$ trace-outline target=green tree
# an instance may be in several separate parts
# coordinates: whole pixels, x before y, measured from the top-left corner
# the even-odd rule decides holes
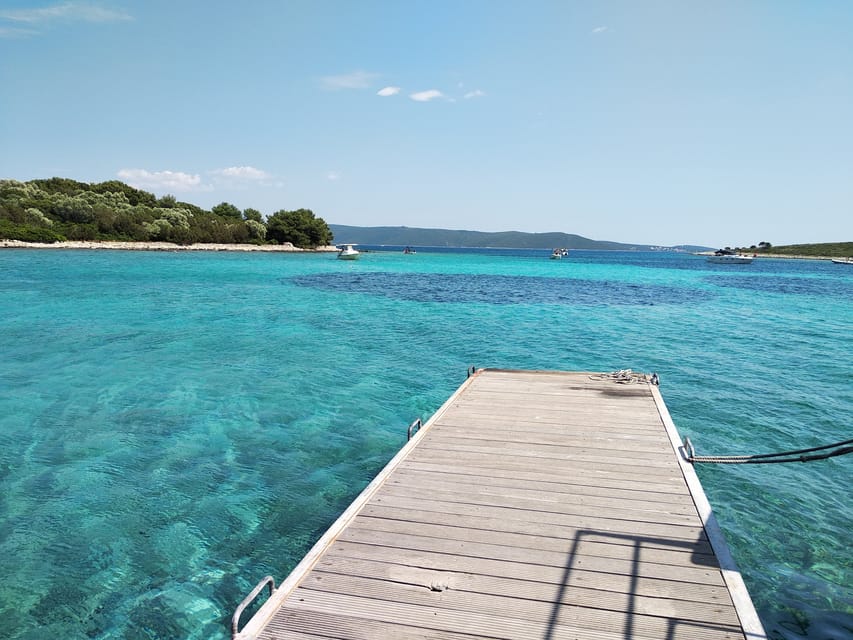
[[[226,218],[231,218],[242,219],[242,213],[236,206],[227,202],[223,202],[211,208],[211,212],[216,215]]]
[[[245,221],[245,225],[250,238],[263,241],[266,238],[267,228],[262,222],[251,219]]]
[[[175,196],[170,194],[166,194],[157,201],[157,206],[161,208],[174,208],[177,206],[177,202]]]
[[[243,216],[244,220],[252,220],[262,224],[263,218],[261,212],[252,208],[248,208],[243,211]]]
[[[90,190],[96,193],[123,193],[129,203],[133,206],[141,204],[152,207],[157,205],[157,198],[151,193],[137,189],[117,180],[113,180],[91,185]]]
[[[317,218],[311,210],[305,209],[300,209],[293,211],[281,210],[273,214],[267,221],[267,239],[282,243],[291,242],[295,247],[306,248],[314,248],[318,246],[331,244],[333,235],[326,222],[321,218]]]

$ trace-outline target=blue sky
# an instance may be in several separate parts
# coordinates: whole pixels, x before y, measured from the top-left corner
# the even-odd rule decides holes
[[[519,2],[502,0],[251,1],[185,0],[32,2],[0,0],[0,178],[28,179],[61,175],[90,183],[113,179],[208,207],[224,201],[270,214],[280,209],[310,208],[329,223],[531,232],[562,231],[601,240],[670,245],[683,243],[713,246],[853,240],[853,3],[847,0]]]

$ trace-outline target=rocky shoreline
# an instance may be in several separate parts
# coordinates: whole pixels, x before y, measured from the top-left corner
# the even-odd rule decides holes
[[[767,253],[752,253],[747,251],[742,254],[757,259],[767,258],[780,259],[790,259],[813,260],[830,260],[835,259],[831,256],[798,255],[777,254]],[[714,251],[705,251],[696,253],[693,255],[710,256],[714,255]]]
[[[223,251],[256,252],[335,252],[339,249],[332,245],[318,247],[314,249],[304,249],[296,247],[290,243],[275,245],[229,244],[216,244],[210,243],[185,245],[163,242],[69,241],[50,243],[34,243],[15,240],[0,240],[0,248],[53,249],[116,250],[157,251]]]

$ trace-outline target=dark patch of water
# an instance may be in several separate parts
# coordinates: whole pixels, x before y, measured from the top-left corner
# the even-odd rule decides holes
[[[730,276],[716,275],[704,277],[704,281],[717,286],[769,293],[793,295],[824,296],[840,297],[853,300],[853,279],[836,279],[801,277],[773,276]]]
[[[369,273],[346,273],[314,274],[296,277],[289,280],[297,285],[330,291],[363,293],[401,300],[420,302],[459,303],[576,305],[580,306],[685,304],[704,301],[713,297],[712,292],[671,286],[602,280],[495,275],[367,272]]]

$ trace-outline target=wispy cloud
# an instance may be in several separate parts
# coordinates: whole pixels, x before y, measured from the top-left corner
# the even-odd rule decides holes
[[[478,97],[482,97],[486,95],[482,90],[478,89],[466,93],[463,97],[465,98],[463,99],[469,99]]]
[[[0,9],[0,38],[21,38],[41,35],[44,29],[52,24],[81,22],[94,23],[107,23],[133,20],[133,16],[125,12],[106,8],[93,3],[79,2],[64,2],[38,8],[20,9]]]
[[[396,95],[400,93],[401,89],[400,87],[391,86],[387,86],[377,92],[377,95],[385,97],[390,96]]]
[[[143,169],[122,169],[117,172],[117,176],[132,186],[142,189],[150,189],[160,191],[171,191],[182,192],[211,190],[211,187],[203,183],[200,175],[181,172],[167,171],[157,171],[153,172]]]
[[[591,33],[594,34],[600,34],[608,30],[608,26],[599,26],[592,29]]]
[[[378,76],[378,74],[361,71],[356,71],[351,73],[341,75],[327,76],[320,78],[320,83],[322,87],[328,90],[357,89],[367,89]]]
[[[205,171],[207,179],[203,179],[202,175],[178,171],[151,171],[144,169],[122,169],[117,172],[118,177],[134,187],[160,192],[202,192],[220,189],[230,189],[243,190],[249,188],[268,187],[281,188],[283,183],[268,172],[251,166],[232,166],[227,168]]]
[[[4,10],[0,11],[0,19],[14,22],[34,25],[58,21],[77,21],[99,23],[132,20],[132,16],[128,13],[107,8],[92,3],[80,2],[63,2],[39,8]]]
[[[235,166],[222,169],[214,170],[210,172],[212,175],[224,178],[249,181],[259,181],[268,180],[271,176],[266,171],[249,166]]]
[[[413,100],[420,102],[427,102],[432,100],[441,98],[445,97],[441,91],[434,89],[413,93],[409,97]]]
[[[328,181],[336,181],[340,180],[340,173],[336,171],[329,171],[326,176]]]

